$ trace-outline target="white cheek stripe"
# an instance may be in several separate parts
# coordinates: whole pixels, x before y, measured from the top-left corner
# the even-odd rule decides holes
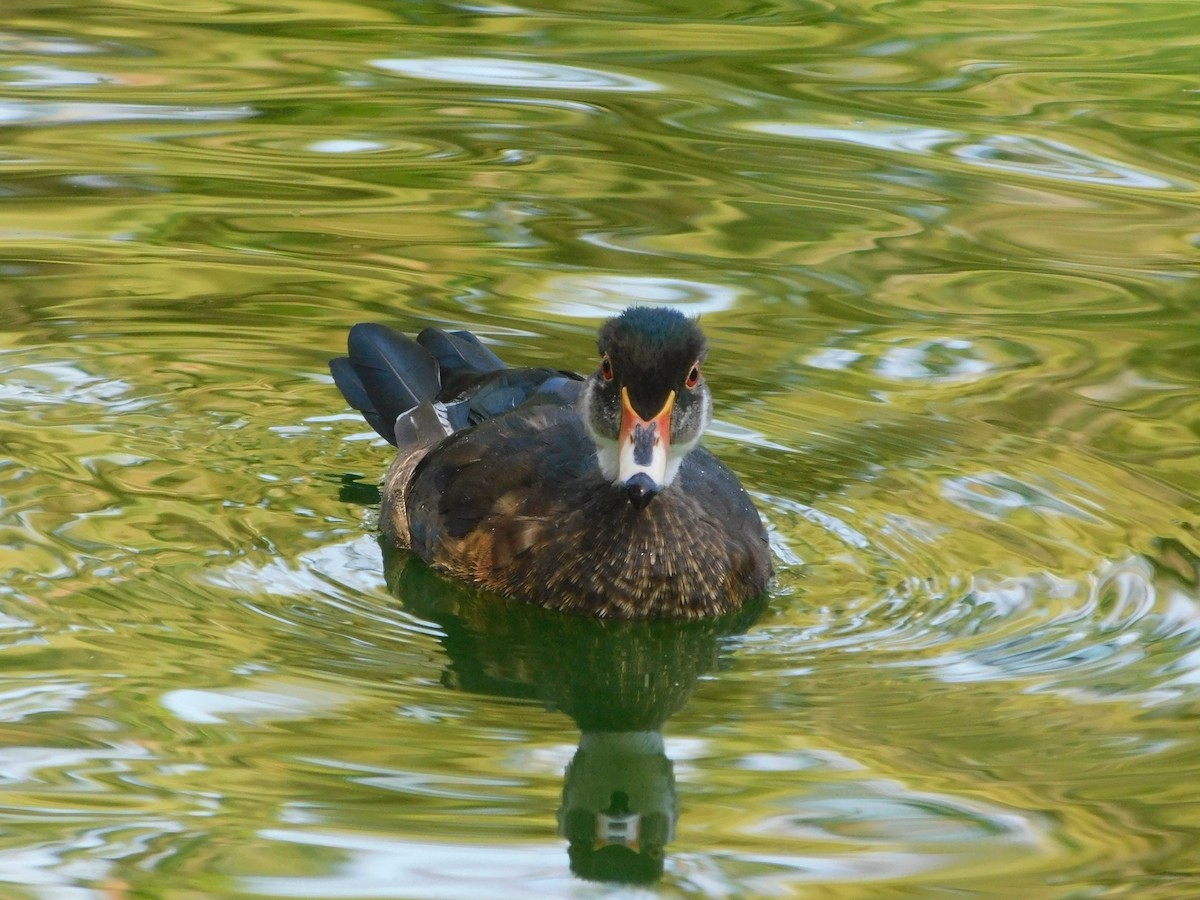
[[[592,386],[590,382],[586,382],[580,396],[579,407],[579,414],[588,433],[596,447],[598,465],[604,478],[616,485],[621,485],[618,475],[619,466],[617,442],[596,432],[592,424]]]
[[[686,455],[699,444],[699,438],[684,444],[673,444],[667,457],[663,483],[666,487],[671,484],[675,478]]]
[[[597,447],[597,460],[603,477],[616,485],[620,485],[621,481],[619,477],[619,456],[617,443],[598,436],[592,433],[592,437]]]

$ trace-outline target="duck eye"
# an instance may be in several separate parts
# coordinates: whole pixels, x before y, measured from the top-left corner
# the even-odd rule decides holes
[[[603,377],[606,381],[611,381],[614,376],[613,367],[610,359],[606,353],[602,358],[600,366],[600,370]]]
[[[685,384],[688,389],[694,389],[699,383],[701,375],[699,361],[693,365],[686,378]]]

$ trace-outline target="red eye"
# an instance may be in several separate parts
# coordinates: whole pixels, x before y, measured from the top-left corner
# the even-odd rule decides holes
[[[603,377],[606,381],[610,381],[613,379],[614,375],[612,363],[607,354],[605,354],[602,358],[600,366],[600,370]]]
[[[698,362],[693,365],[686,378],[685,385],[688,389],[694,389],[698,384],[701,377],[700,365]]]

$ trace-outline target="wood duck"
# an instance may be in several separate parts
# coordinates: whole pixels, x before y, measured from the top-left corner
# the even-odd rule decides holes
[[[398,450],[382,489],[381,528],[388,539],[436,568],[499,593],[569,612],[612,618],[691,618],[729,613],[764,591],[772,571],[766,532],[754,504],[735,476],[698,442],[712,415],[712,398],[702,373],[707,343],[697,323],[672,309],[633,307],[603,324],[598,336],[599,366],[589,377],[546,368],[509,368],[471,333],[425,329],[414,340],[381,325],[366,322],[350,329],[347,356],[330,361],[335,382],[350,404]]]

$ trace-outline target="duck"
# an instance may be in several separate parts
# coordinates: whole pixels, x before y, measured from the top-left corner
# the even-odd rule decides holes
[[[669,307],[632,306],[604,322],[597,333],[597,367],[588,375],[546,367],[509,367],[472,332],[425,328],[414,339],[380,323],[359,323],[349,330],[347,355],[330,361],[331,374],[344,399],[397,451],[381,487],[380,530],[385,538],[441,572],[491,592],[568,613],[610,619],[691,619],[729,614],[766,592],[772,569],[767,530],[753,500],[731,470],[699,443],[713,416],[713,399],[704,375],[708,344],[697,320]]]

